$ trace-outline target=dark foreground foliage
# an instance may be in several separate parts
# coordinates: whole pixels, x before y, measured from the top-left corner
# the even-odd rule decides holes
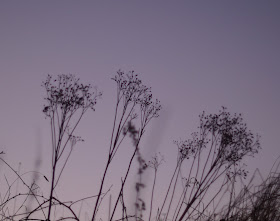
[[[141,141],[151,121],[159,116],[161,108],[159,101],[154,100],[150,88],[144,85],[134,72],[125,73],[119,70],[112,79],[116,86],[116,97],[113,122],[107,157],[104,161],[104,170],[96,195],[74,201],[66,202],[59,199],[56,189],[73,149],[82,138],[75,135],[75,131],[83,117],[89,110],[95,110],[98,100],[102,95],[97,89],[88,84],[84,84],[73,75],[60,75],[53,77],[49,75],[42,85],[46,93],[45,102],[43,112],[50,123],[51,131],[51,174],[42,174],[38,171],[30,173],[33,177],[32,182],[28,181],[25,175],[14,169],[4,158],[4,153],[0,152],[0,159],[5,168],[16,176],[16,180],[10,180],[4,175],[1,181],[0,220],[114,220],[133,220],[180,221],[184,220],[207,221],[273,221],[280,220],[280,199],[279,164],[275,165],[266,180],[260,186],[254,186],[252,181],[244,185],[244,180],[248,174],[243,161],[259,152],[260,146],[259,137],[254,135],[248,128],[240,114],[232,114],[224,107],[216,114],[207,114],[203,112],[199,117],[199,124],[198,131],[193,133],[189,139],[174,141],[177,148],[177,159],[172,176],[166,180],[168,186],[160,204],[156,205],[154,201],[156,197],[155,190],[158,186],[157,177],[160,165],[164,162],[163,156],[159,153],[146,163],[141,154]],[[122,147],[123,141],[128,138],[132,140],[133,152],[128,156],[127,167],[120,177],[120,188],[111,202],[111,189],[105,189],[105,183],[113,183],[108,177],[109,170],[117,152]],[[138,163],[138,178],[135,184],[136,199],[134,205],[128,205],[126,196],[125,198],[127,179],[130,174],[133,160]],[[149,200],[145,201],[142,197],[142,193],[146,190],[142,178],[144,172],[149,169],[154,171],[152,186]],[[106,207],[103,202],[104,198],[108,198],[110,193],[110,200],[109,214],[104,218],[99,211],[102,207]],[[41,188],[38,184],[40,179],[46,180],[49,184],[49,189]],[[87,202],[91,209],[81,215],[82,202]]]

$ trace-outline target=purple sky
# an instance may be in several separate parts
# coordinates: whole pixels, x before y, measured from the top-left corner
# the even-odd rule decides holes
[[[0,8],[0,131],[0,150],[6,151],[6,159],[16,168],[18,162],[22,162],[22,171],[33,171],[36,157],[42,158],[41,170],[45,175],[50,173],[50,137],[48,121],[44,119],[42,112],[44,90],[39,86],[48,74],[73,73],[80,77],[82,81],[96,85],[104,94],[96,107],[96,113],[88,113],[77,131],[86,141],[77,146],[67,167],[60,187],[61,195],[77,198],[95,194],[95,187],[100,181],[100,176],[106,163],[102,161],[107,153],[110,133],[112,125],[115,100],[115,85],[111,79],[118,69],[137,71],[145,84],[152,87],[153,95],[161,101],[163,108],[160,118],[154,121],[143,141],[143,154],[147,159],[156,152],[160,151],[165,157],[166,163],[161,167],[165,174],[159,177],[162,183],[174,167],[177,151],[172,141],[181,138],[188,138],[192,132],[196,131],[198,124],[198,115],[204,110],[209,113],[217,113],[221,106],[226,106],[230,112],[243,113],[246,122],[253,132],[261,135],[262,150],[256,158],[248,162],[249,168],[259,168],[264,173],[268,172],[274,161],[279,155],[280,96],[280,41],[280,5],[278,1],[180,1],[176,2],[154,1],[113,1],[104,3],[99,1],[0,1]],[[124,162],[127,156],[125,151],[121,151],[115,160],[110,178],[120,182]]]

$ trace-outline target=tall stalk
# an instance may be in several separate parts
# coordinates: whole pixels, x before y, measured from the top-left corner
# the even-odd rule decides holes
[[[132,71],[127,74],[119,70],[113,79],[116,83],[117,87],[117,98],[115,110],[113,123],[113,127],[111,135],[109,151],[105,168],[103,174],[96,201],[93,210],[93,214],[91,220],[94,221],[96,218],[98,210],[98,206],[100,202],[100,199],[105,181],[108,171],[108,169],[121,144],[128,133],[132,137],[139,132],[137,140],[138,141],[134,140],[134,144],[136,148],[131,158],[126,175],[122,182],[121,187],[115,206],[119,203],[120,198],[123,193],[123,187],[125,184],[128,173],[130,169],[130,166],[134,157],[145,128],[152,118],[158,117],[158,113],[161,108],[158,101],[152,103],[152,96],[150,88],[146,87],[134,72]],[[138,118],[138,115],[140,115],[140,124],[139,129],[135,129],[134,126],[132,128],[132,122]],[[115,208],[114,209],[111,216],[112,217],[114,216]]]
[[[51,127],[52,155],[52,164],[51,185],[50,190],[47,220],[50,220],[53,201],[53,194],[62,174],[74,146],[78,141],[82,141],[81,137],[74,135],[74,132],[87,110],[90,109],[94,110],[97,100],[102,94],[96,91],[91,91],[91,85],[85,85],[79,82],[79,78],[77,78],[73,75],[59,75],[55,79],[49,74],[47,78],[42,85],[46,91],[46,95],[45,99],[46,103],[44,107],[43,112],[50,121]],[[63,161],[61,161],[62,157],[67,151],[69,148],[70,144],[70,151],[68,151],[68,157]]]

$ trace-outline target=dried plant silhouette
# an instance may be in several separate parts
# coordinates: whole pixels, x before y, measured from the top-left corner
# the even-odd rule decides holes
[[[5,168],[5,174],[1,176],[0,215],[0,220],[107,220],[111,221],[122,220],[133,220],[180,221],[184,220],[207,221],[260,221],[266,220],[273,221],[280,220],[279,175],[279,162],[275,164],[268,177],[258,186],[253,183],[253,178],[246,184],[247,171],[244,163],[247,157],[251,157],[258,153],[260,147],[259,136],[254,134],[249,130],[240,114],[231,114],[223,106],[218,114],[207,114],[203,112],[199,117],[199,124],[198,131],[193,133],[190,139],[174,141],[177,151],[177,159],[172,176],[166,179],[167,188],[163,197],[157,196],[156,188],[160,185],[157,181],[157,175],[162,171],[158,168],[165,161],[163,156],[160,152],[150,159],[144,159],[141,153],[141,142],[151,121],[160,115],[161,106],[159,100],[153,100],[151,89],[145,85],[133,71],[126,73],[120,70],[112,79],[116,87],[116,96],[114,114],[107,157],[104,161],[104,168],[96,194],[74,201],[62,201],[55,189],[63,176],[64,170],[75,147],[79,141],[84,141],[74,133],[86,113],[96,108],[97,102],[102,95],[97,89],[88,84],[84,84],[73,75],[59,75],[55,77],[48,75],[42,86],[46,93],[43,112],[50,125],[51,136],[50,157],[51,174],[43,174],[38,171],[32,171],[22,174],[19,167],[16,171],[5,159],[4,151],[0,152],[1,167]],[[128,157],[126,168],[119,177],[120,186],[117,193],[105,188],[105,183],[114,184],[109,175],[110,168],[118,151],[123,148],[124,139],[131,139],[133,150]],[[128,200],[127,191],[127,182],[132,170],[133,165],[138,165],[135,186],[135,199],[133,205]],[[146,184],[143,180],[143,174],[148,170],[152,170],[153,175],[150,189],[146,188]],[[99,209],[108,207],[102,202],[106,198],[110,199],[108,214],[104,217]],[[39,186],[39,179],[43,179],[49,185],[48,189]],[[81,209],[83,204],[88,205],[88,210],[81,219]],[[146,190],[150,190],[148,202],[142,195]],[[13,173],[13,179],[6,176],[8,172]],[[155,199],[163,199],[159,204]]]
[[[192,133],[192,139],[174,141],[178,148],[178,154],[177,163],[172,177],[163,203],[157,216],[157,220],[161,220],[161,216],[164,208],[167,207],[163,220],[169,220],[171,205],[176,206],[171,217],[172,220],[189,220],[193,219],[198,220],[202,217],[204,219],[204,213],[230,180],[238,176],[247,176],[246,172],[243,168],[242,162],[246,156],[251,156],[258,152],[260,146],[258,136],[254,139],[254,135],[247,129],[247,125],[243,123],[243,119],[241,115],[232,115],[223,107],[220,113],[207,115],[203,112],[199,117],[200,119],[199,132]],[[174,195],[177,190],[178,178],[183,179],[183,187],[181,191],[179,199],[175,202]],[[213,188],[215,183],[218,183],[219,188],[214,195],[212,190],[211,192],[213,196],[207,198],[207,193]]]
[[[119,70],[113,79],[117,85],[117,97],[115,109],[113,127],[111,137],[111,139],[107,161],[103,175],[99,191],[93,212],[92,220],[95,220],[99,204],[99,203],[108,169],[115,155],[120,147],[122,142],[128,133],[131,138],[132,138],[135,149],[132,155],[126,172],[116,201],[112,212],[110,220],[112,220],[121,197],[131,166],[133,160],[137,152],[141,140],[150,121],[154,118],[158,117],[161,107],[157,99],[154,103],[152,100],[152,96],[150,88],[146,87],[133,71],[127,74]],[[138,118],[137,126],[132,125],[132,121],[136,120]]]
[[[58,183],[74,146],[79,141],[83,140],[79,137],[74,135],[75,130],[84,115],[88,109],[94,110],[98,98],[102,94],[98,92],[91,92],[91,85],[85,85],[79,82],[79,80],[73,75],[59,75],[55,80],[49,74],[46,81],[42,85],[45,89],[47,94],[45,99],[47,104],[44,107],[43,112],[47,118],[49,118],[51,127],[52,149],[52,169],[51,184],[47,220],[50,220],[54,190]],[[67,147],[69,147],[68,155],[64,162],[61,162],[61,166],[59,169],[58,167],[63,155],[66,154]]]

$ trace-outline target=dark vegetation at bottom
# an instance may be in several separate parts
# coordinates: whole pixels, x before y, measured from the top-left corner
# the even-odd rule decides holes
[[[158,185],[157,178],[160,165],[164,162],[163,155],[157,154],[148,161],[141,156],[141,141],[151,121],[159,117],[161,106],[159,100],[153,100],[151,89],[144,85],[137,75],[132,71],[126,74],[120,70],[112,79],[116,86],[116,97],[112,129],[107,158],[103,160],[105,167],[97,194],[76,201],[66,202],[59,199],[56,189],[73,149],[83,139],[74,133],[85,113],[95,109],[98,99],[103,95],[89,84],[84,84],[73,75],[59,75],[55,77],[49,75],[42,85],[46,93],[43,113],[50,124],[51,134],[51,174],[42,174],[38,171],[30,173],[33,177],[32,182],[27,181],[26,176],[10,166],[4,158],[4,152],[0,152],[1,167],[17,176],[15,180],[9,180],[5,174],[1,180],[0,220],[115,220],[133,220],[180,221],[184,220],[207,221],[280,221],[280,198],[279,161],[275,163],[269,175],[260,185],[256,185],[253,178],[246,184],[245,179],[248,175],[244,162],[246,158],[254,156],[260,148],[259,135],[253,135],[247,127],[241,114],[232,114],[224,107],[216,114],[207,114],[203,112],[199,117],[199,124],[198,131],[193,133],[189,139],[174,141],[177,148],[177,159],[172,176],[167,181],[168,187],[160,205],[155,205],[156,191]],[[105,189],[105,183],[113,182],[108,177],[109,169],[123,143],[127,138],[132,140],[133,152],[128,158],[127,168],[120,177],[120,188],[111,202],[111,189]],[[126,196],[127,180],[134,162],[138,162],[138,178],[135,184],[135,205],[128,205]],[[154,172],[149,202],[141,198],[146,187],[142,180],[143,174],[148,168]],[[99,211],[106,206],[102,200],[110,197],[110,207],[106,217],[102,217]],[[49,189],[42,189],[38,184],[41,178],[49,182]],[[91,209],[81,212],[84,201],[91,205]]]

